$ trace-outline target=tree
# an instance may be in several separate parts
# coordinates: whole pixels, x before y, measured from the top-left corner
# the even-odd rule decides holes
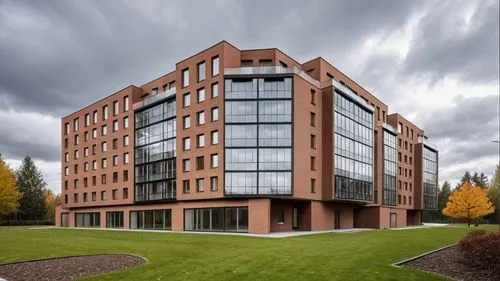
[[[478,186],[484,189],[488,187],[488,177],[483,173],[479,174],[476,172],[475,172],[471,179],[471,183],[476,186]]]
[[[33,160],[27,155],[16,173],[17,184],[23,195],[20,201],[20,210],[19,214],[21,219],[26,220],[38,220],[46,218],[46,208],[44,200],[44,188],[46,185],[41,172],[36,166]]]
[[[472,178],[469,171],[466,171],[464,175],[461,179],[460,181],[455,188],[455,191],[460,188],[463,184],[467,182],[471,183],[472,182]]]
[[[470,219],[478,218],[493,213],[495,209],[487,196],[487,191],[468,182],[466,182],[458,188],[450,197],[445,208],[442,211],[444,215],[454,218],[466,218],[468,222],[468,226],[470,226]]]
[[[442,212],[444,208],[445,208],[451,194],[452,194],[451,187],[450,183],[447,181],[445,181],[439,191],[438,196],[438,213],[441,218],[442,218]]]
[[[496,212],[500,212],[500,166],[497,165],[494,176],[493,177],[490,183],[490,187],[488,190],[488,197],[490,201],[494,204]],[[494,217],[490,217],[491,221],[494,221],[498,219],[498,215],[497,213]],[[497,223],[500,223],[500,221],[497,221]]]
[[[46,208],[46,215],[47,219],[51,222],[55,222],[55,210],[56,206],[60,203],[60,195],[55,195],[51,190],[47,188],[48,189],[44,189],[44,201]]]
[[[18,212],[19,208],[19,201],[22,195],[17,188],[16,185],[14,173],[12,171],[8,166],[0,155],[0,215],[6,215]]]

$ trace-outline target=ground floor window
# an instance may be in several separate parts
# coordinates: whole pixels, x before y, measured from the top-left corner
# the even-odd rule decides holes
[[[217,231],[240,232],[248,232],[248,207],[230,207],[224,208],[220,208],[211,208],[189,209],[184,209],[184,229],[187,231]]]
[[[76,228],[77,227],[100,227],[100,213],[98,212],[91,212],[89,213],[75,213]]]
[[[172,216],[171,209],[166,209],[162,210],[155,210],[133,211],[130,212],[130,229],[143,229],[166,230],[171,230],[171,218]]]
[[[106,227],[109,228],[123,228],[124,224],[123,219],[124,212],[122,211],[117,211],[115,212],[106,212]]]

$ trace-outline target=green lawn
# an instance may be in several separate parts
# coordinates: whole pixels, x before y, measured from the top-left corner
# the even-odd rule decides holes
[[[218,235],[202,235],[171,233],[155,233],[54,229],[32,230],[25,228],[0,228],[0,263],[60,256],[101,253],[129,253],[145,257],[149,260],[148,264],[138,268],[87,279],[90,280],[292,280],[444,280],[439,277],[412,269],[391,267],[390,264],[455,242],[469,230],[462,226],[427,229],[420,229],[397,231],[384,230],[345,234],[339,233],[332,233],[281,239],[259,238]],[[496,230],[496,226],[485,226],[490,230]]]

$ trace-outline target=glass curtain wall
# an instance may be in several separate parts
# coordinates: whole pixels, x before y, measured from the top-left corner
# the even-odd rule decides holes
[[[437,209],[437,201],[438,179],[438,155],[436,151],[429,149],[426,145],[423,148],[423,165],[424,169],[423,173],[423,177],[424,193],[423,192],[424,200],[424,209]]]
[[[383,177],[383,200],[382,205],[388,205],[395,206],[396,204],[397,191],[396,187],[397,165],[396,135],[384,130],[383,133],[384,162],[383,165],[384,172]]]
[[[91,212],[89,213],[75,213],[76,228],[77,227],[100,227],[100,213],[98,212]]]
[[[123,218],[124,212],[122,211],[118,211],[114,212],[106,212],[106,227],[109,228],[123,228],[124,224],[124,220]]]
[[[225,194],[232,195],[291,195],[292,189],[292,78],[288,77],[270,78],[226,79],[225,82]]]
[[[176,199],[176,103],[175,99],[170,99],[161,103],[135,113],[135,202],[142,202]]]
[[[371,201],[373,196],[373,113],[349,99],[339,92],[334,92],[334,133],[334,190],[335,198],[340,199]]]
[[[225,208],[213,208],[191,209],[184,209],[184,227],[186,231],[211,231],[218,232],[216,231],[239,232],[248,232],[248,207],[229,207]]]
[[[130,211],[130,229],[142,229],[165,230],[171,230],[171,220],[172,214],[171,209],[165,209],[163,210],[156,210],[134,211]]]

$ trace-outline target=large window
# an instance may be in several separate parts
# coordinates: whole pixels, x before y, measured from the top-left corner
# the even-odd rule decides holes
[[[175,99],[169,99],[161,103],[135,113],[135,201],[143,202],[148,201],[169,200],[176,199],[176,120]]]
[[[248,232],[248,207],[229,207],[225,208],[212,208],[190,209],[184,209],[184,230],[189,231],[216,231],[239,232]]]
[[[291,131],[292,113],[291,87],[292,83],[292,78],[256,78],[252,79],[226,79],[225,84],[225,169],[225,194],[265,194],[284,195],[291,194],[292,171],[292,135]]]
[[[76,228],[77,227],[96,227],[96,228],[100,227],[100,213],[98,212],[91,212],[89,213],[75,213]]]
[[[383,175],[383,189],[382,204],[395,206],[397,202],[396,201],[397,192],[396,183],[397,170],[396,145],[396,135],[391,133],[384,130],[383,132],[384,158],[384,162],[383,166],[384,170]]]
[[[171,226],[172,212],[170,209],[158,210],[136,211],[130,211],[130,229],[143,229],[166,230],[171,230]]]
[[[373,112],[354,102],[339,92],[335,92],[334,95],[334,164],[334,190],[335,198],[344,199],[368,201],[372,200],[373,194]]]
[[[106,227],[109,228],[123,228],[124,224],[123,221],[124,221],[123,217],[124,213],[123,211],[117,211],[115,212],[106,212]]]
[[[431,149],[424,145],[423,150],[423,164],[424,168],[423,175],[423,183],[424,191],[423,195],[424,199],[424,209],[437,209],[438,178],[438,156],[437,152]]]

